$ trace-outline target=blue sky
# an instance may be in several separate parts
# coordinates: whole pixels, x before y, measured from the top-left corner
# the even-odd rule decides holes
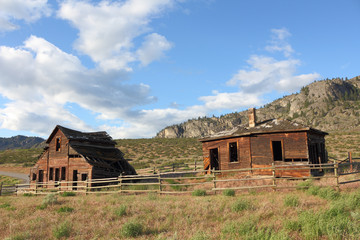
[[[114,138],[129,138],[152,137],[164,127],[202,116],[220,115],[253,107],[259,107],[277,98],[299,91],[301,87],[317,80],[336,77],[352,78],[360,74],[360,27],[360,0],[337,1],[333,0],[302,1],[274,0],[150,0],[92,1],[0,0],[0,137],[7,137],[19,134],[47,137],[57,124],[83,131],[107,130]]]

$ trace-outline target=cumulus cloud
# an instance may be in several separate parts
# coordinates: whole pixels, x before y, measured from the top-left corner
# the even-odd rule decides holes
[[[46,0],[0,0],[0,31],[9,31],[17,29],[19,27],[13,21],[19,20],[23,20],[28,23],[33,22],[39,19],[44,16],[49,16],[51,13],[51,9]]]
[[[81,1],[69,0],[62,3],[58,12],[58,16],[71,22],[73,26],[79,30],[79,36],[74,45],[76,49],[82,53],[87,55],[104,70],[123,69],[130,71],[129,63],[139,61],[146,65],[162,56],[163,51],[170,49],[171,45],[164,36],[154,33],[146,36],[140,49],[134,42],[150,31],[149,23],[166,9],[171,8],[174,3],[173,0],[149,0],[145,1],[139,0],[131,0],[118,2],[102,1],[96,5],[94,5],[87,1]],[[148,48],[153,46],[153,50]]]
[[[270,44],[265,47],[266,50],[272,52],[277,52],[275,51],[281,52],[283,53],[285,57],[290,57],[293,52],[294,54],[294,51],[292,47],[287,41],[287,40],[291,35],[289,31],[285,28],[280,28],[282,29],[273,29],[271,30],[272,34]]]
[[[134,85],[126,84],[122,81],[124,72],[102,72],[98,70],[90,70],[85,68],[77,57],[66,53],[44,39],[32,35],[21,47],[15,48],[0,46],[0,71],[3,75],[0,79],[0,94],[10,100],[3,109],[0,109],[0,127],[14,130],[29,129],[43,134],[48,131],[49,125],[52,127],[55,123],[63,123],[70,122],[74,126],[80,129],[89,128],[85,123],[64,107],[68,103],[75,103],[83,108],[99,114],[99,118],[108,119],[119,118],[131,112],[131,108],[154,101],[154,97],[149,96],[149,86],[142,84]]]
[[[148,35],[142,45],[137,51],[138,58],[141,62],[145,66],[154,61],[159,59],[164,55],[163,52],[170,49],[172,45],[165,37],[155,33]]]

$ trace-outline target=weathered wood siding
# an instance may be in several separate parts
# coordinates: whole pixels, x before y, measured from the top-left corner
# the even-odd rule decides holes
[[[43,181],[50,183],[56,181],[74,181],[74,170],[77,170],[77,180],[81,180],[82,174],[86,174],[90,180],[92,176],[92,166],[83,158],[77,154],[74,150],[69,147],[69,141],[65,135],[59,130],[54,134],[54,136],[49,143],[49,147],[42,155],[31,172],[31,181],[34,182],[32,177],[34,172],[37,176],[35,181],[42,181],[39,178],[39,171],[43,171]],[[60,144],[61,145],[57,146],[57,139],[60,139]]]
[[[273,160],[272,141],[281,141],[283,150],[283,157],[286,162],[286,160],[290,161],[293,159],[308,159],[307,136],[306,132],[292,132],[290,133],[278,133],[257,135],[251,137],[251,147],[252,165],[270,165],[274,162]]]
[[[234,138],[205,142],[203,144],[203,153],[204,159],[209,158],[210,149],[218,148],[219,160],[219,166],[220,170],[236,169],[243,168],[247,168],[251,167],[250,162],[250,141],[249,137],[243,137],[239,138]],[[238,143],[237,144],[237,152],[238,162],[230,162],[229,144],[234,142]]]

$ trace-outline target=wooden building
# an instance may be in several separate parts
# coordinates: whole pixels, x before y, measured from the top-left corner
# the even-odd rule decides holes
[[[289,171],[282,171],[277,173],[277,175],[300,176],[319,175],[321,171],[312,169],[298,170],[291,170],[291,166],[303,164],[319,164],[327,162],[327,156],[325,148],[325,137],[328,133],[287,120],[279,119],[272,119],[260,123],[256,123],[256,117],[255,108],[249,109],[249,127],[239,127],[230,131],[224,131],[208,137],[200,139],[203,147],[204,169],[213,169],[224,170],[244,168],[256,168],[272,166],[273,162],[276,165],[289,165]]]
[[[136,174],[134,169],[123,157],[123,153],[115,147],[116,143],[112,139],[106,132],[92,132],[86,133],[73,130],[57,125],[49,137],[46,142],[48,146],[43,151],[34,167],[30,171],[30,183],[38,182],[49,183],[61,181],[83,181],[90,179],[117,177],[121,174]]]

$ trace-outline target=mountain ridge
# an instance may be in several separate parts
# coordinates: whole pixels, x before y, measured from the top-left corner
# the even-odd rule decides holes
[[[351,79],[335,78],[316,81],[305,86],[297,93],[291,94],[275,100],[261,107],[256,110],[257,122],[275,118],[283,118],[295,121],[305,125],[325,131],[348,130],[360,128],[360,75]],[[235,127],[248,124],[248,119],[247,110],[226,114],[219,117],[200,117],[197,119],[192,119],[182,123],[169,126],[163,129],[157,133],[156,138],[174,138],[191,137],[195,138],[208,136],[217,132],[226,130],[230,130]]]
[[[45,139],[38,137],[29,137],[21,135],[17,135],[17,136],[10,137],[8,138],[4,137],[0,137],[0,150],[15,149],[22,149],[37,148],[41,148],[43,143]]]

